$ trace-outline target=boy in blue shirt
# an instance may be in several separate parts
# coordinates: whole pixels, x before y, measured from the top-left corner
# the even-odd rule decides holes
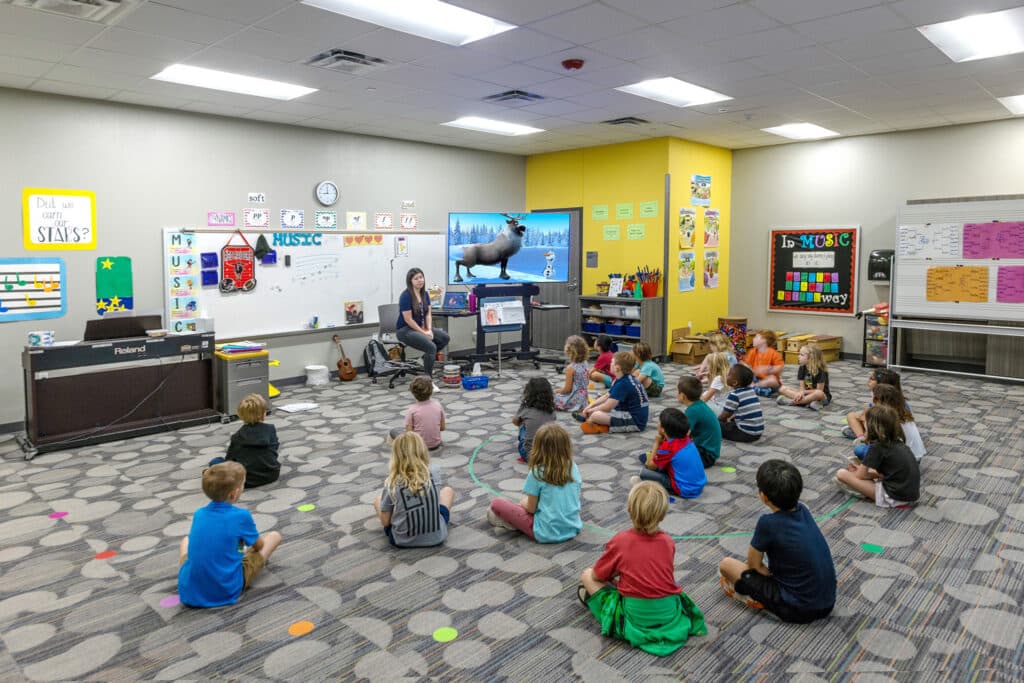
[[[212,501],[195,512],[189,534],[180,544],[178,586],[180,600],[183,604],[194,607],[214,607],[236,603],[244,589],[248,588],[282,540],[280,533],[274,531],[259,535],[250,511],[234,506],[241,495],[245,484],[246,469],[238,462],[228,461],[211,466],[203,472],[202,490]]]
[[[690,499],[699,497],[707,481],[707,477],[698,449],[689,436],[690,428],[686,415],[678,408],[667,408],[660,413],[658,433],[653,447],[650,453],[641,453],[639,458],[644,467],[638,476],[634,475],[629,482],[634,486],[642,480],[654,481],[662,485],[670,494]]]
[[[803,479],[796,467],[785,461],[773,459],[764,462],[757,471],[756,480],[761,501],[772,511],[758,519],[745,563],[735,558],[723,558],[720,563],[720,583],[725,593],[756,609],[766,609],[786,622],[807,623],[826,617],[834,607],[836,595],[836,574],[829,547],[808,508],[799,502]],[[769,565],[764,564],[765,554],[769,560]]]
[[[720,455],[722,442],[722,428],[713,410],[700,398],[703,388],[698,378],[691,375],[685,375],[677,382],[678,400],[683,405],[690,428],[690,435],[700,454],[702,463],[705,468],[711,467],[716,462]]]
[[[593,434],[611,432],[623,432],[642,431],[646,428],[649,412],[649,402],[646,392],[638,379],[631,374],[636,364],[635,356],[629,351],[619,351],[614,354],[611,366],[611,370],[615,379],[608,393],[591,404],[580,413],[574,414],[582,422],[581,428],[584,433]]]

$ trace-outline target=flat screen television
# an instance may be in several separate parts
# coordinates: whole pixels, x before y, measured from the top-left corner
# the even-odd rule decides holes
[[[450,212],[447,234],[448,284],[551,283],[567,282],[569,271],[568,259],[571,234],[569,213],[524,213]]]

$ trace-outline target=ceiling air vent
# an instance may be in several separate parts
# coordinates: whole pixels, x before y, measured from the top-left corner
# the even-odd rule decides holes
[[[392,64],[381,58],[371,57],[361,53],[336,48],[315,55],[305,61],[306,65],[329,69],[346,73],[352,75],[359,75],[377,71]]]
[[[114,22],[139,5],[139,0],[0,0],[0,4],[9,4],[21,7],[49,12],[86,20],[110,24]]]
[[[511,90],[500,93],[483,98],[483,101],[491,103],[507,103],[511,102],[522,103],[531,103],[543,100],[543,96],[520,90]]]
[[[602,123],[613,125],[630,125],[632,126],[651,123],[649,121],[639,118],[631,116],[630,116],[603,121]]]

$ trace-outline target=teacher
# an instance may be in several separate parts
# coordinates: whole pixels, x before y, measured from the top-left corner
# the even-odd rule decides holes
[[[432,376],[434,361],[437,353],[449,343],[451,337],[443,330],[432,328],[431,304],[428,292],[425,289],[425,276],[420,268],[411,268],[406,275],[406,290],[402,292],[399,298],[399,315],[396,333],[398,340],[402,343],[423,352],[423,366],[427,375]]]

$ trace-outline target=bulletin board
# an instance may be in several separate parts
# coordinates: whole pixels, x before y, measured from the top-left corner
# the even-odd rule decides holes
[[[770,232],[769,294],[768,307],[769,311],[841,315],[853,315],[857,310],[857,275],[859,267],[860,226],[836,226],[832,227],[802,227],[774,229]]]
[[[228,292],[221,290],[224,247],[229,246],[231,259],[246,242],[255,249],[261,232],[242,230],[241,237],[235,230],[195,230],[167,228],[163,231],[162,251],[165,325],[171,332],[186,332],[200,318],[212,318],[217,339],[227,339],[297,332],[311,329],[314,321],[319,328],[378,323],[377,306],[396,302],[405,285],[406,272],[414,266],[423,270],[428,286],[445,282],[446,243],[444,234],[425,232],[379,232],[375,233],[278,231],[262,233],[274,254],[265,258],[255,258],[251,274],[244,267],[238,283],[254,283],[248,290],[243,286]]]
[[[902,316],[914,315],[948,319],[1012,321],[1024,321],[1024,203],[1019,200],[910,205],[901,207],[895,245],[892,302],[892,314]]]

